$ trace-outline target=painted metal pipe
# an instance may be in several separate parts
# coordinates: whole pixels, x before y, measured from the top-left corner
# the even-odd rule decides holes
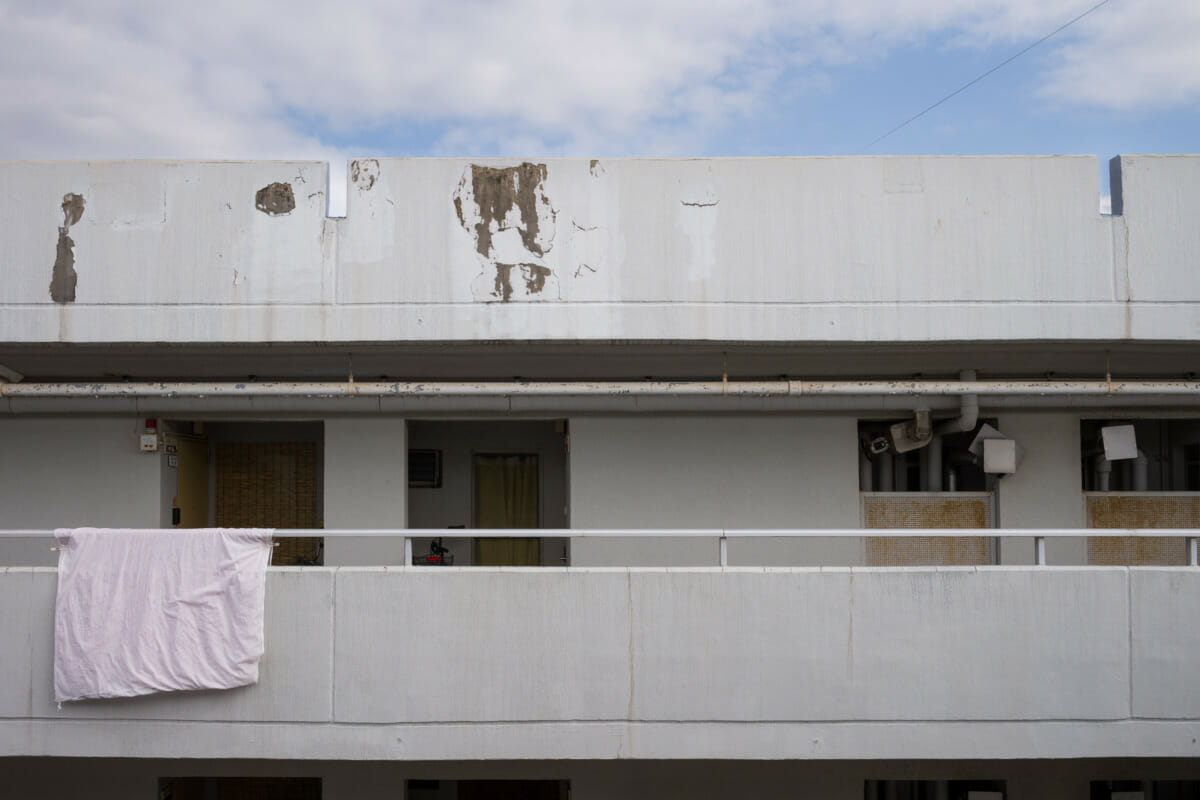
[[[269,381],[247,382],[48,382],[0,383],[0,398],[99,398],[320,397],[365,397],[586,396],[590,395],[774,397],[831,396],[1022,396],[1080,396],[1200,395],[1200,381],[1143,380],[1110,382],[1102,380],[1033,381],[854,380],[807,381],[803,380],[770,381],[672,381],[530,382],[518,381],[450,382]]]

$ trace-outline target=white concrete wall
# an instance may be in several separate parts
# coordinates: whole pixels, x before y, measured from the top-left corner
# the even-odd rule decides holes
[[[324,522],[326,528],[405,528],[407,515],[407,440],[405,419],[391,417],[333,418],[325,421],[324,474]],[[403,544],[399,538],[370,539],[366,538],[325,537],[325,565],[404,564]]]
[[[540,227],[534,236],[516,208],[491,225],[492,247],[478,244],[472,178],[475,168],[515,168],[520,161],[363,158],[354,163],[345,220],[325,220],[325,166],[306,162],[8,162],[0,165],[0,220],[8,233],[0,267],[9,278],[0,289],[0,342],[287,342],[540,340],[757,341],[1187,340],[1195,337],[1196,235],[1190,221],[1200,206],[1200,157],[1125,158],[1124,217],[1100,216],[1095,161],[1091,156],[907,157],[644,160],[547,159],[533,199]],[[48,289],[64,222],[62,199],[69,192],[85,198],[84,214],[68,228],[79,283],[75,302],[53,303]],[[289,187],[297,205],[275,216],[255,208],[257,191],[276,182]],[[500,263],[513,264],[510,295],[494,296]]]
[[[55,706],[51,700],[54,570],[11,568],[0,575],[0,675],[0,755],[319,759],[427,761],[466,759],[828,759],[1193,757],[1199,755],[1200,713],[1193,675],[1200,641],[1189,634],[1200,589],[1200,570],[1100,568],[788,569],[404,569],[380,568],[275,569],[268,577],[266,654],[259,684],[230,692],[186,693]]]
[[[571,526],[576,529],[675,528],[851,528],[859,526],[857,421],[849,417],[716,417],[578,418],[571,421]],[[612,539],[577,539],[572,546],[573,565],[653,565],[657,566],[712,565],[719,562],[716,540]],[[730,564],[858,564],[863,559],[860,540],[753,539],[729,542]]]
[[[145,420],[138,418],[53,417],[0,419],[0,525],[7,529],[48,529],[83,526],[120,527],[159,527],[160,521],[162,470],[162,452],[142,453],[138,447]],[[0,539],[0,564],[31,565],[56,565],[58,556],[51,551],[53,539]]]
[[[1115,251],[1127,260],[1125,272],[1128,282],[1124,288],[1132,301],[1176,304],[1200,301],[1200,227],[1194,224],[1200,199],[1200,156],[1133,155],[1118,157],[1124,227],[1116,230]]]
[[[1000,415],[999,428],[1023,450],[1017,473],[1000,478],[998,486],[998,528],[1085,528],[1081,470],[1080,415],[1072,413],[1051,413],[1029,414],[1014,413]],[[1046,540],[1047,563],[1058,565],[1081,565],[1086,563],[1086,540],[1056,537]],[[1001,564],[1032,564],[1034,560],[1034,544],[1032,539],[1005,538],[1000,543]]]

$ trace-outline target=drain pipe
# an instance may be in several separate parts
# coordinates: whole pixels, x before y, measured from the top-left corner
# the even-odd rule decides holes
[[[1112,463],[1101,453],[1096,456],[1094,460],[1095,486],[1097,491],[1110,491],[1110,478],[1112,470]]]
[[[948,434],[973,431],[978,421],[979,409],[978,394],[962,394],[960,410],[960,415],[956,418],[939,422],[934,429],[934,436],[938,437]],[[965,383],[976,383],[976,370],[962,370],[960,374],[960,380]]]
[[[928,492],[942,492],[943,479],[942,456],[942,442],[941,437],[935,435],[926,449],[924,464],[927,475],[926,482]]]
[[[1134,491],[1146,491],[1148,486],[1148,459],[1144,451],[1140,448],[1138,448],[1136,457],[1133,461],[1132,468],[1132,486]]]

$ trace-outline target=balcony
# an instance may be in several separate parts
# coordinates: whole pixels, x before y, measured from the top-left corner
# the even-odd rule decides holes
[[[59,710],[52,701],[54,569],[9,568],[0,573],[0,671],[0,755],[163,757],[386,760],[554,759],[829,759],[1195,757],[1200,730],[1200,696],[1195,680],[1200,634],[1193,620],[1200,603],[1200,569],[1105,567],[718,567],[666,568],[276,567],[268,574],[265,654],[259,684],[242,689],[67,704]],[[989,536],[1068,535],[1079,531],[996,531]],[[703,531],[716,542],[755,532]],[[822,530],[775,535],[862,535]],[[890,530],[871,535],[911,535],[914,531]]]

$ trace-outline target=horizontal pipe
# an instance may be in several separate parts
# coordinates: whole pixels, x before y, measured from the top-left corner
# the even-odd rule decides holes
[[[0,383],[0,398],[127,398],[296,397],[487,397],[655,396],[670,397],[697,396],[749,397],[978,395],[987,396],[1082,396],[1200,395],[1200,381],[1141,380],[1131,381],[1078,380],[1050,381],[1009,380],[987,381],[890,380],[834,380],[826,381],[782,380],[774,381],[737,381],[475,382],[303,382],[281,381],[243,382],[34,382],[10,384]]]
[[[277,537],[462,538],[500,538],[523,537],[554,538],[750,538],[930,537],[1118,537],[1133,536],[1159,538],[1200,537],[1200,529],[1133,528],[1077,529],[1067,528],[1019,529],[969,528],[837,529],[482,529],[275,529]],[[0,537],[31,537],[54,536],[54,529],[10,529],[0,531]],[[175,534],[186,534],[190,529],[131,529],[145,531],[168,530]]]

